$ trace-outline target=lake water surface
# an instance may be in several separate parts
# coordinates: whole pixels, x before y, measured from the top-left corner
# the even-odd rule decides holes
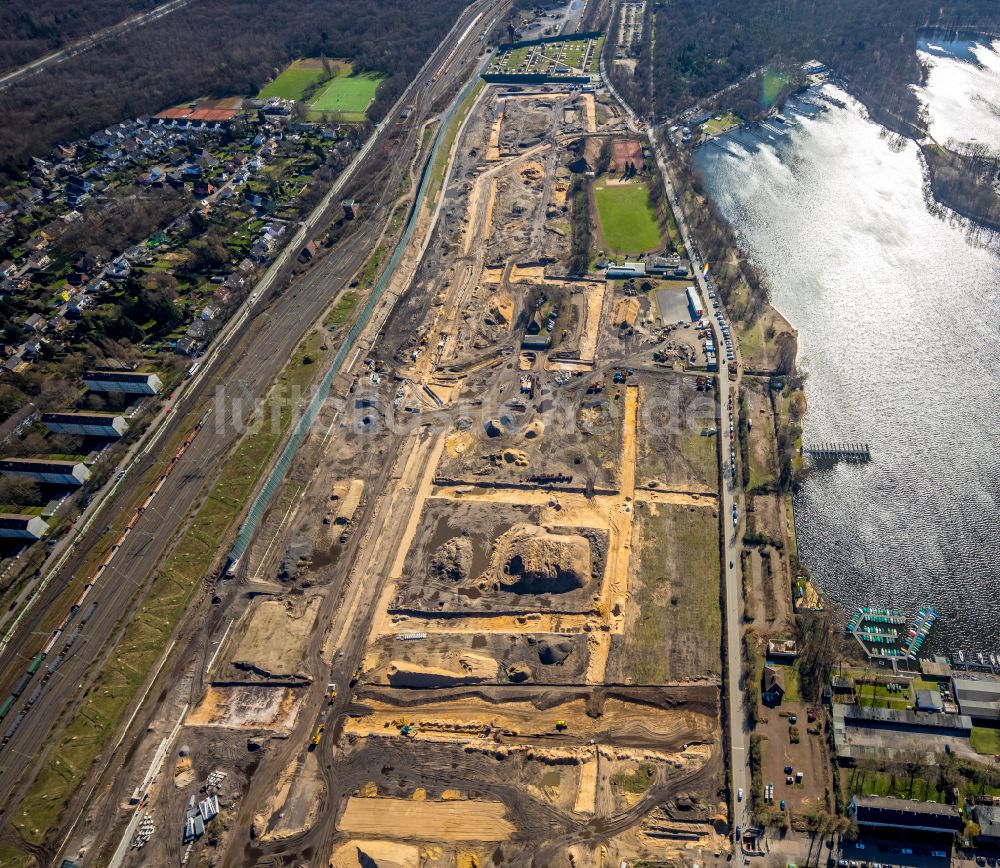
[[[737,230],[743,250],[767,273],[773,302],[799,332],[801,366],[808,375],[805,441],[854,440],[870,442],[874,460],[869,465],[840,465],[813,473],[795,499],[795,514],[802,558],[830,600],[845,610],[870,602],[913,610],[931,603],[948,616],[934,634],[933,650],[1000,649],[1000,262],[996,249],[969,242],[965,230],[931,215],[924,200],[920,159],[914,143],[892,144],[845,93],[828,90],[848,106],[820,113],[806,104],[786,113],[796,125],[785,132],[739,132],[697,153],[708,191]],[[989,55],[988,73],[953,53],[932,58],[936,66],[920,96],[943,117],[934,134],[990,137],[1000,148],[1000,119],[987,109],[978,124],[966,118],[962,127],[948,110],[988,81],[987,101],[1000,94],[1000,55],[986,48],[974,56]]]

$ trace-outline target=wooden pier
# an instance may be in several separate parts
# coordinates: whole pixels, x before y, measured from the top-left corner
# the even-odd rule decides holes
[[[829,442],[808,445],[803,448],[803,453],[822,459],[849,459],[865,461],[871,460],[871,455],[869,445],[863,442]]]

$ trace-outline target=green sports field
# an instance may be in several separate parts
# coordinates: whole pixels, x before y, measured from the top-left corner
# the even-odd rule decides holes
[[[346,70],[341,74],[335,76],[326,87],[321,90],[310,105],[310,116],[329,114],[343,121],[364,121],[368,108],[374,100],[378,88],[385,76],[378,73],[370,73],[351,74]]]
[[[650,203],[648,191],[643,183],[611,184],[604,180],[593,185],[601,233],[607,252],[623,254],[635,254],[651,252],[660,248],[663,242],[655,212]]]
[[[322,80],[326,74],[321,61],[317,59],[304,59],[293,62],[282,73],[259,92],[259,97],[266,99],[277,97],[292,100],[300,100],[309,86]]]
[[[767,70],[762,77],[761,92],[761,99],[763,107],[770,107],[774,102],[790,79],[788,75],[784,73]]]

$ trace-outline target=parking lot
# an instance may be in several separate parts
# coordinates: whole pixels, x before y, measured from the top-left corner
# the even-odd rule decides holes
[[[820,721],[808,722],[808,706],[802,702],[786,702],[777,708],[763,710],[757,729],[768,737],[764,745],[763,785],[773,784],[773,808],[780,809],[781,801],[785,802],[790,821],[794,823],[795,817],[817,807],[823,801],[826,790],[827,765]],[[797,729],[799,743],[793,743],[792,734]],[[796,782],[796,775],[802,774],[801,782]],[[809,733],[810,727],[819,732]],[[789,723],[794,716],[795,724]],[[787,783],[790,776],[793,783]]]

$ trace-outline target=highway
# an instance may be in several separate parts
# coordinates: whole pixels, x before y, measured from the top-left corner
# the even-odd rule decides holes
[[[0,92],[12,86],[22,79],[43,71],[47,67],[57,64],[87,51],[107,40],[135,28],[141,27],[188,5],[193,0],[170,0],[146,12],[134,16],[76,40],[65,47],[0,75]]]
[[[468,62],[481,51],[480,34],[496,20],[493,14],[474,29],[469,25],[493,4],[493,0],[479,0],[465,12],[355,160],[350,175],[339,182],[295,236],[240,313],[234,317],[203,360],[203,368],[178,397],[153,440],[167,445],[191,428],[207,407],[214,407],[211,416],[95,586],[90,598],[98,604],[82,635],[33,706],[26,721],[0,755],[0,821],[10,821],[20,797],[30,787],[39,760],[53,743],[52,724],[77,706],[80,690],[93,677],[94,663],[110,653],[107,640],[118,636],[127,617],[142,600],[136,591],[147,584],[240,435],[242,419],[235,419],[231,402],[211,400],[217,386],[227,388],[229,398],[242,399],[244,416],[249,400],[263,396],[301,338],[372,252],[388,220],[400,182],[406,179],[419,146],[421,124],[434,114],[435,102],[448,96],[468,73]],[[18,635],[0,657],[3,670],[16,665],[19,672],[46,638],[45,614],[72,578],[80,579],[84,559],[91,550],[103,550],[120,533],[123,516],[111,506],[106,517],[89,530],[22,623]],[[364,216],[350,223],[336,247],[274,299],[267,297],[311,230],[322,222],[323,210],[354,176],[362,189],[353,193],[365,202]],[[127,478],[135,480],[165,461],[161,449],[148,444],[139,454]],[[398,109],[409,102],[415,107],[406,125],[398,123]],[[370,156],[386,158],[379,173],[370,172]],[[81,807],[77,798],[65,818]]]
[[[728,419],[730,399],[736,422],[738,409],[739,377],[731,382],[725,366],[724,343],[720,323],[714,316],[710,316],[715,344],[720,351],[720,371],[716,381],[720,482],[721,525],[725,600],[725,644],[727,661],[726,700],[734,825],[745,831],[750,825],[749,811],[748,733],[744,701],[742,650],[742,620],[743,606],[740,549],[740,526],[733,527],[732,517],[734,508],[738,510],[740,525],[745,521],[737,487],[738,475],[725,473],[730,430]],[[708,290],[697,246],[693,241],[683,211],[677,204],[677,194],[655,128],[642,122],[617,92],[606,73],[602,55],[601,70],[605,83],[615,98],[625,110],[633,130],[644,131],[655,155],[664,183],[667,197],[692,267],[703,303],[708,303]],[[736,369],[740,367],[739,352],[736,346]],[[720,301],[720,310],[726,315]]]

